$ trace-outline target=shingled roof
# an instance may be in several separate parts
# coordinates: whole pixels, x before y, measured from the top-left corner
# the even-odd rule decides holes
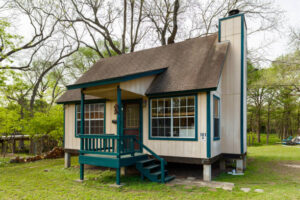
[[[208,89],[214,89],[217,87],[222,70],[222,67],[225,60],[229,42],[218,43],[217,33],[209,36],[196,38],[173,44],[130,53],[103,59],[98,62],[72,85],[67,87],[83,87],[88,83],[117,78],[124,77],[135,74],[158,70],[166,68],[167,70],[157,75],[147,91],[147,95],[162,93]],[[69,90],[56,102],[61,103],[69,101],[73,101],[80,100],[80,89]]]

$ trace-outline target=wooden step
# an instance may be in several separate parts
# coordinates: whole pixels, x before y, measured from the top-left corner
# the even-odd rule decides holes
[[[156,176],[161,175],[161,170],[157,171],[149,174]],[[169,171],[165,170],[165,174]]]
[[[144,167],[144,169],[151,170],[157,168],[159,168],[161,166],[157,164],[152,164],[154,165],[150,165],[146,167]]]
[[[147,160],[143,160],[136,162],[140,164],[145,164],[150,163],[156,160],[154,159],[145,159]]]

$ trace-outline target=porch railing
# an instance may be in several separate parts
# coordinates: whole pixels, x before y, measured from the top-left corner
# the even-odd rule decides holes
[[[136,151],[134,147],[134,142],[135,136],[133,135],[120,136],[112,134],[86,134],[84,135],[79,135],[80,141],[81,139],[80,149],[80,153],[83,154],[93,154],[112,155],[119,156],[123,155],[127,155],[129,154],[133,155]]]
[[[164,159],[159,156],[137,139],[135,135],[120,136],[112,134],[88,134],[84,135],[79,135],[81,141],[80,148],[80,154],[92,154],[113,155],[119,157],[122,155],[129,155],[134,156],[135,151],[136,152],[140,150],[135,150],[135,143],[139,144],[139,146],[147,151],[160,162],[161,172],[162,172],[161,179],[162,184],[165,180],[165,165],[168,163]]]

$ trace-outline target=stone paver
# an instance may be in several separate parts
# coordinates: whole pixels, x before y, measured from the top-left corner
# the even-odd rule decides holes
[[[250,192],[251,189],[249,188],[241,188],[242,191],[247,193]]]
[[[258,193],[263,193],[265,191],[262,189],[255,189],[254,191]]]
[[[194,177],[187,177],[187,180],[196,180],[196,178]]]

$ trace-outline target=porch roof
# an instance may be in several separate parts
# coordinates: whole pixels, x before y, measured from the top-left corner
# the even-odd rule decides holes
[[[220,43],[219,44],[217,34],[213,34],[205,37],[200,37],[173,44],[158,47],[126,54],[103,59],[99,61],[72,85],[66,86],[69,90],[56,102],[61,103],[71,100],[80,99],[80,90],[77,88],[85,88],[99,84],[105,84],[105,80],[113,80],[117,81],[123,77],[129,77],[140,74],[145,75],[150,72],[156,72],[156,77],[146,92],[147,95],[182,91],[213,90],[217,88],[229,45],[229,41]],[[71,89],[77,89],[72,91]]]

